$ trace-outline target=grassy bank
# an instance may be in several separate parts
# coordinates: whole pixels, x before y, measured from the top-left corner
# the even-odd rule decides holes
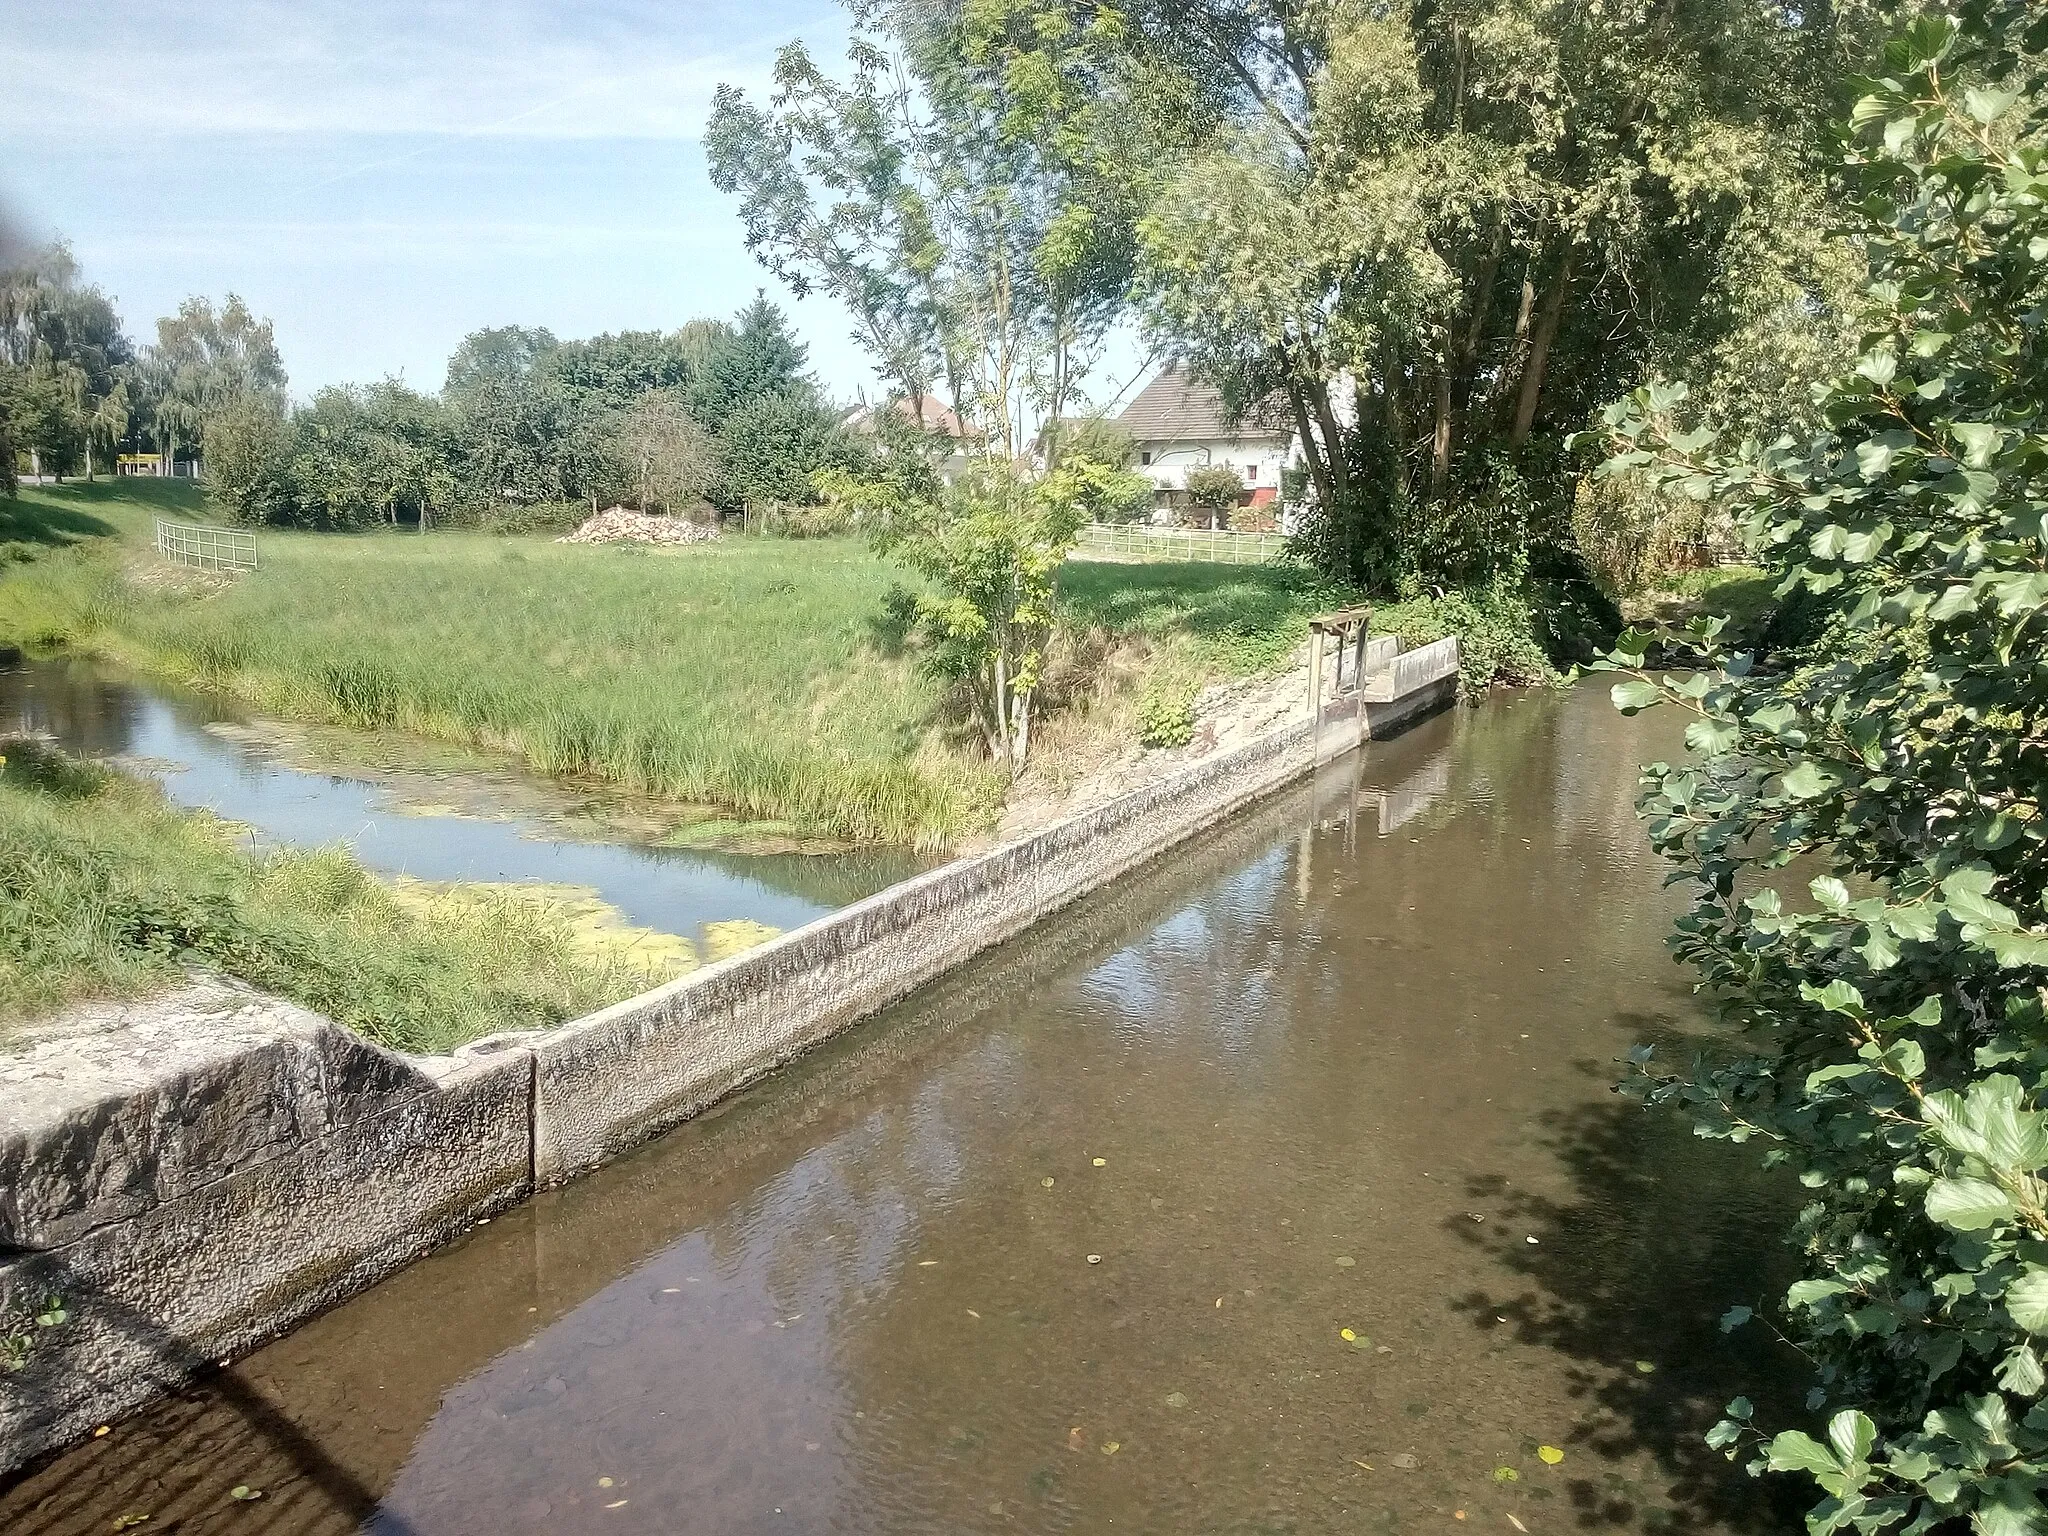
[[[587,915],[558,903],[488,889],[395,891],[372,878],[342,850],[245,853],[229,824],[169,806],[152,786],[15,741],[0,766],[0,1019],[34,1015],[82,997],[133,996],[159,987],[191,965],[225,973],[294,1000],[396,1048],[435,1052],[498,1030],[548,1026],[640,991],[678,968],[592,943]]]
[[[991,776],[934,749],[927,740],[938,697],[909,660],[870,643],[884,592],[900,575],[855,543],[734,540],[671,551],[578,546],[477,534],[259,534],[262,568],[227,581],[174,574],[147,555],[148,509],[127,497],[25,490],[23,506],[106,522],[111,535],[56,550],[0,580],[0,639],[35,648],[71,645],[244,698],[263,711],[295,719],[401,730],[515,752],[542,773],[591,775],[646,792],[859,839],[932,846],[945,843],[982,815],[994,792]]]
[[[876,842],[941,847],[991,820],[1001,788],[988,766],[942,746],[940,695],[880,629],[886,591],[905,574],[852,541],[727,540],[675,550],[616,549],[471,533],[331,535],[259,531],[261,569],[229,579],[178,572],[150,552],[152,515],[202,516],[193,487],[171,481],[25,488],[5,530],[34,558],[0,575],[0,641],[39,650],[70,646],[243,698],[282,718],[405,731],[517,753],[542,773],[589,775],[654,795],[718,805],[742,818]],[[1112,649],[1143,652],[1139,665],[1186,681],[1249,675],[1279,666],[1305,634],[1307,617],[1339,598],[1303,573],[1280,568],[1074,563],[1062,576],[1068,626],[1089,638],[1080,668]],[[1117,674],[1107,684],[1128,694],[1134,679]]]

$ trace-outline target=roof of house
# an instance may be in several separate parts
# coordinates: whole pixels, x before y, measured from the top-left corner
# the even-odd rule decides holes
[[[921,398],[923,428],[929,433],[956,439],[965,439],[974,435],[955,412],[929,393]],[[862,406],[850,411],[842,420],[848,430],[861,431],[871,430],[877,411],[891,409],[906,422],[918,422],[919,411],[908,397],[898,396],[883,407]]]
[[[1178,365],[1169,365],[1156,375],[1117,419],[1138,441],[1217,440],[1246,440],[1289,437],[1293,432],[1271,400],[1246,413],[1242,420],[1232,423],[1219,392]]]

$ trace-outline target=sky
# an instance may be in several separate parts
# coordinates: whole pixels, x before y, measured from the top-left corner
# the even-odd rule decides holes
[[[762,97],[776,48],[800,37],[823,59],[842,54],[845,18],[833,5],[802,0],[605,0],[597,4],[431,0],[128,0],[113,6],[66,0],[0,1],[0,205],[31,237],[66,236],[89,278],[111,294],[138,342],[187,295],[237,293],[274,324],[294,395],[395,374],[423,390],[439,388],[448,355],[468,331],[497,324],[544,326],[563,338],[619,329],[670,329],[697,315],[731,315],[763,287],[792,315],[820,379],[842,400],[877,388],[839,307],[821,297],[796,303],[747,255],[732,201],[710,186],[699,141],[716,83],[733,82]]]

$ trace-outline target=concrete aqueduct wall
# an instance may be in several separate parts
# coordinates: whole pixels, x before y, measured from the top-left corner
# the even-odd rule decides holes
[[[1394,658],[1380,641],[1363,689],[1326,712],[1319,730],[1305,720],[1008,845],[942,866],[735,957],[552,1031],[490,1037],[440,1059],[383,1051],[300,1007],[220,982],[202,982],[171,998],[109,1009],[0,1058],[0,1328],[27,1350],[18,1368],[0,1375],[0,1472],[11,1470],[168,1390],[215,1360],[245,1353],[447,1241],[473,1222],[616,1156],[1312,768],[1447,702],[1457,686],[1455,639]],[[1399,696],[1372,697],[1388,662],[1401,669]],[[32,1321],[54,1301],[67,1316],[53,1328]]]

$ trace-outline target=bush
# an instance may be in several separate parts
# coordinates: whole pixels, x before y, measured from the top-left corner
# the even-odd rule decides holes
[[[1785,1294],[1778,1328],[1818,1369],[1808,1410],[1828,1410],[1823,1439],[1791,1426],[1767,1435],[1747,1398],[1734,1401],[1708,1442],[1763,1469],[1812,1477],[1825,1495],[1807,1518],[1810,1532],[1962,1531],[2011,1536],[2048,1529],[2048,1404],[2042,1340],[2048,1333],[2048,833],[2041,806],[2047,721],[2048,578],[2041,574],[2048,468],[2039,433],[2048,412],[2048,201],[2042,197],[2046,24],[1996,3],[1962,7],[1963,24],[1925,12],[1886,50],[1884,78],[1852,112],[1861,133],[1850,163],[1872,254],[1872,325],[1854,370],[1820,391],[1829,433],[1809,443],[1717,450],[1711,432],[1673,425],[1682,390],[1648,388],[1610,410],[1618,472],[1649,474],[1742,512],[1748,541],[1782,581],[1825,602],[1809,649],[1767,659],[1728,650],[1716,619],[1696,625],[1697,666],[1678,678],[1643,671],[1650,636],[1630,636],[1610,664],[1635,675],[1613,691],[1625,712],[1669,701],[1686,710],[1692,762],[1646,768],[1643,806],[1653,841],[1694,896],[1673,943],[1752,1050],[1672,1076],[1652,1074],[1646,1050],[1634,1085],[1652,1102],[1680,1107],[1706,1136],[1758,1144],[1809,1192],[1792,1234],[1808,1273]]]
[[[1140,744],[1148,748],[1172,748],[1184,745],[1192,739],[1195,721],[1196,688],[1184,681],[1152,679],[1146,684],[1138,703],[1138,733]]]
[[[1236,471],[1221,465],[1205,465],[1187,471],[1185,483],[1189,501],[1204,525],[1213,527],[1226,525],[1230,514],[1237,506],[1244,493],[1244,483]]]

